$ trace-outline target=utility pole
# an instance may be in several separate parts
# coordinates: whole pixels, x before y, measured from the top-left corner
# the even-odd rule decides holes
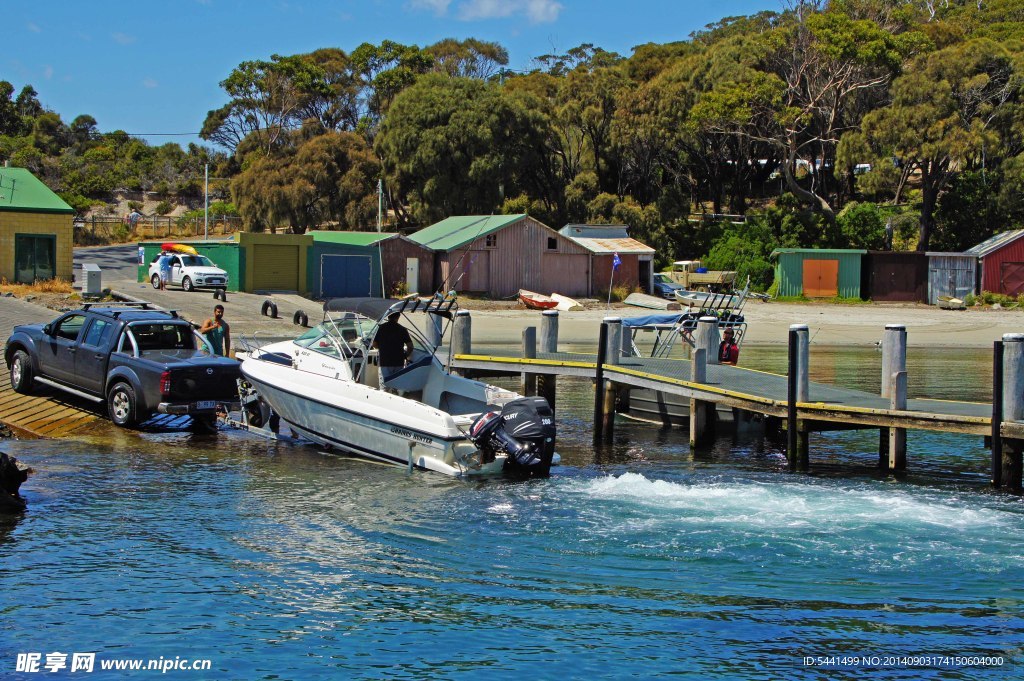
[[[382,179],[378,179],[378,184],[377,190],[378,198],[378,205],[377,228],[378,233],[382,232],[383,216],[382,218],[383,208],[383,198]]]
[[[209,165],[207,162],[204,166],[204,240],[208,240],[208,213],[209,209],[208,192],[208,184],[209,180],[208,171]]]

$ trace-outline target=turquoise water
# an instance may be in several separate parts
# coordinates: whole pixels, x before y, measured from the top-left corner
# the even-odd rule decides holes
[[[978,438],[910,433],[910,473],[900,480],[875,474],[877,433],[817,435],[812,441],[813,475],[789,475],[781,445],[756,439],[722,438],[709,450],[691,455],[685,433],[620,420],[613,443],[595,450],[590,443],[588,384],[564,380],[559,395],[561,465],[549,481],[469,483],[346,459],[233,433],[205,436],[182,432],[119,437],[116,443],[6,442],[3,448],[39,469],[24,489],[31,508],[22,518],[0,521],[0,678],[39,678],[43,673],[15,674],[17,653],[96,652],[98,659],[210,659],[211,671],[169,672],[169,678],[264,679],[609,678],[669,676],[732,679],[836,678],[869,672],[877,678],[1021,678],[1024,674],[1024,507],[1020,498],[993,492],[987,486],[987,453]],[[875,384],[870,353],[816,350],[817,371]],[[921,363],[938,362],[943,372],[915,384],[938,384],[950,398],[987,397],[955,374],[960,359],[929,354]],[[1002,666],[943,666],[944,660],[898,660],[899,656],[1002,657]],[[804,666],[804,657],[860,657],[845,668]],[[748,349],[745,360],[770,365],[785,351]]]

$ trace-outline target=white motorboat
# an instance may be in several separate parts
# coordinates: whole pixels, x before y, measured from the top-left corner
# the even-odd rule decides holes
[[[246,349],[242,356],[242,375],[272,412],[296,434],[315,443],[369,459],[457,476],[505,473],[530,476],[546,476],[554,458],[554,415],[544,398],[526,397],[485,383],[450,374],[435,354],[455,311],[455,299],[331,299],[324,304],[324,322],[293,340]],[[414,345],[406,366],[380,385],[376,350],[371,347],[379,325],[397,312]],[[411,321],[412,313],[426,314],[425,327],[436,330],[430,343]],[[255,410],[249,416],[262,420],[268,415]]]

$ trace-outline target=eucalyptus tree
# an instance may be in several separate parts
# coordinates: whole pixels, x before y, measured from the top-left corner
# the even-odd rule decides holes
[[[245,224],[255,231],[273,230],[286,224],[291,231],[299,233],[325,224],[346,229],[357,229],[370,225],[376,213],[376,184],[380,174],[380,164],[361,135],[351,132],[323,132],[308,127],[304,130],[289,133],[282,149],[275,153],[250,158],[248,165],[231,183],[232,195]]]
[[[288,56],[272,55],[270,60],[254,60],[241,63],[220,84],[230,97],[230,101],[218,109],[209,111],[199,136],[233,151],[246,139],[268,152],[283,140],[289,131],[294,129],[301,123],[303,110],[311,95],[329,96],[331,91],[322,68],[303,56]]]
[[[716,85],[708,103],[720,111],[718,129],[771,145],[784,159],[782,170],[787,188],[803,202],[811,205],[834,225],[835,217],[827,174],[819,171],[833,165],[836,145],[842,132],[859,124],[852,112],[864,110],[855,105],[858,99],[882,94],[906,56],[926,47],[927,42],[921,34],[913,32],[894,35],[869,19],[856,20],[838,11],[820,11],[816,4],[802,1],[784,17],[780,25],[757,37],[757,68],[743,80]],[[810,182],[799,183],[797,175],[798,160],[808,164]]]
[[[859,133],[852,133],[850,149],[866,147],[873,152],[875,165],[884,165],[887,159],[896,159],[908,172],[913,171],[920,181],[921,205],[918,250],[928,250],[935,225],[935,211],[941,194],[957,174],[982,163],[988,154],[997,154],[1002,144],[993,124],[1020,103],[1022,76],[1013,55],[1003,46],[989,39],[975,39],[918,57],[892,85],[892,106],[875,110],[864,118]]]
[[[374,148],[383,163],[385,176],[392,194],[392,204],[404,224],[424,224],[449,215],[491,213],[500,206],[505,196],[516,196],[523,190],[530,192],[532,177],[523,169],[535,168],[549,135],[544,117],[529,107],[521,98],[510,96],[499,87],[476,80],[431,74],[422,77],[395,98],[376,138]]]
[[[462,77],[489,80],[500,75],[503,68],[508,65],[509,59],[507,50],[498,43],[483,41],[472,38],[461,40],[446,38],[423,49],[423,53],[432,59],[432,70],[454,77]]]

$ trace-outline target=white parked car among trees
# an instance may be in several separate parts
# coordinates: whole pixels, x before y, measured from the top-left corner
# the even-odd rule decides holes
[[[184,291],[192,291],[198,288],[226,288],[228,283],[228,275],[226,271],[219,268],[205,256],[173,253],[171,257],[171,267],[168,285],[180,285]],[[161,255],[157,255],[151,262],[149,268],[149,279],[154,289],[159,288],[160,281],[158,261]]]

